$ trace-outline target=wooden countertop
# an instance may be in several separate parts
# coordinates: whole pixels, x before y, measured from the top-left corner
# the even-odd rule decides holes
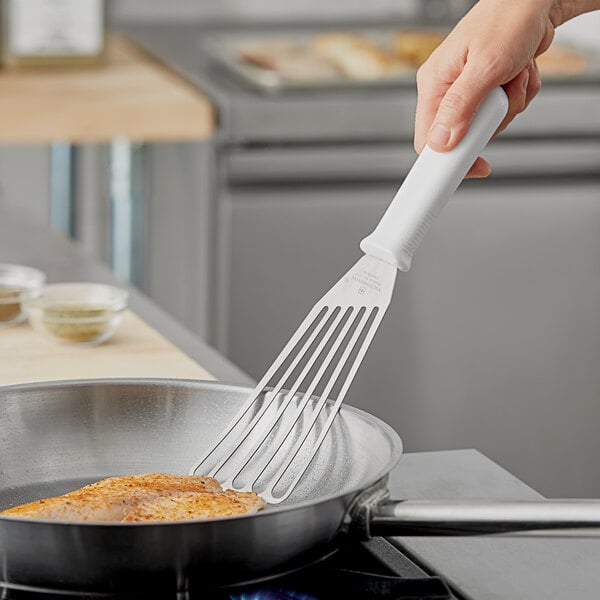
[[[27,265],[41,270],[47,274],[48,283],[71,282],[93,282],[124,287],[130,294],[129,309],[113,338],[100,346],[88,348],[64,346],[52,343],[33,331],[28,324],[0,328],[0,386],[20,382],[38,380],[43,378],[137,376],[202,378],[209,376],[231,384],[251,386],[256,382],[167,313],[135,287],[125,285],[116,278],[107,267],[91,260],[78,243],[36,222],[14,214],[7,210],[0,210],[0,256],[2,262]]]
[[[208,372],[133,313],[128,310],[113,337],[103,344],[91,347],[62,345],[54,342],[32,329],[27,323],[0,329],[0,386],[13,384],[55,380],[127,377],[155,377],[197,379],[215,379]]]
[[[111,35],[108,39],[106,59],[102,65],[87,67],[58,67],[6,69],[0,71],[0,143],[46,143],[57,141],[76,143],[102,143],[119,137],[148,142],[198,140],[212,136],[215,126],[215,111],[209,99],[196,88],[148,54],[133,42],[117,35]]]

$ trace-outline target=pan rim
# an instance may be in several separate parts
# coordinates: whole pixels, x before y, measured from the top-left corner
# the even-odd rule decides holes
[[[93,528],[143,528],[208,524],[212,523],[237,521],[241,519],[258,518],[265,518],[270,515],[289,512],[299,509],[316,506],[348,496],[355,496],[385,478],[402,457],[403,447],[401,437],[389,424],[368,412],[348,404],[344,403],[340,410],[348,411],[377,426],[389,440],[392,451],[386,466],[360,484],[342,492],[334,493],[315,499],[292,504],[268,505],[268,509],[254,513],[216,518],[173,521],[135,522],[106,522],[70,521],[16,517],[0,514],[0,522],[5,521],[39,526],[52,525]],[[83,387],[95,385],[113,386],[120,385],[133,386],[137,385],[156,386],[177,384],[192,388],[200,384],[206,388],[217,388],[226,391],[251,393],[254,388],[220,381],[180,378],[166,378],[125,377],[121,378],[99,378],[64,380],[53,380],[0,386],[0,395],[7,392],[53,388],[67,386],[72,387]]]

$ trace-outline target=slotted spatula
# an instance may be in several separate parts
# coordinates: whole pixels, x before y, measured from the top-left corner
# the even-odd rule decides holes
[[[270,504],[280,503],[290,495],[324,441],[350,385],[389,305],[393,291],[397,270],[406,271],[410,268],[413,253],[505,116],[508,108],[508,100],[502,88],[494,88],[482,103],[464,139],[451,151],[439,154],[426,146],[417,159],[375,230],[359,245],[365,254],[313,308],[226,429],[191,469],[189,473],[215,476],[225,487],[243,491],[256,491]]]

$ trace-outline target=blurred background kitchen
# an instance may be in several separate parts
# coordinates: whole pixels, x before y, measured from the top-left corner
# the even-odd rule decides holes
[[[358,243],[374,226],[416,157],[412,145],[416,66],[432,48],[430,37],[405,38],[406,32],[443,35],[473,4],[463,0],[306,0],[302,3],[277,0],[115,0],[107,5],[98,0],[4,0],[1,14],[5,67],[0,79],[0,207],[46,223],[81,242],[86,251],[108,264],[122,280],[132,282],[255,379],[265,370],[311,306],[359,256]],[[600,489],[600,129],[600,12],[577,18],[560,29],[553,49],[541,63],[544,87],[532,106],[486,151],[494,172],[488,180],[464,182],[418,251],[411,272],[399,275],[394,300],[347,399],[384,419],[400,433],[409,451],[473,447],[483,452],[547,496],[600,496]],[[179,94],[162,98],[137,86],[130,52],[138,62],[149,61],[162,72],[165,88],[176,83]],[[363,36],[357,58],[331,47],[333,31]],[[47,65],[51,45],[61,48],[70,66]],[[86,26],[66,27],[66,15],[75,5]],[[110,120],[113,101],[117,112],[125,106],[131,116],[115,124]],[[207,110],[194,109],[180,99],[187,94],[207,103]],[[100,108],[94,105],[95,90],[114,90]],[[161,101],[164,116],[143,116]],[[50,25],[53,11],[61,4],[64,16]],[[50,101],[59,107],[41,122]],[[27,103],[17,96],[25,88]]]

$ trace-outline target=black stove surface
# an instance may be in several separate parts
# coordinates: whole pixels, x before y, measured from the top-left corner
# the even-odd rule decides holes
[[[366,542],[349,544],[327,559],[315,565],[267,582],[228,590],[176,592],[154,596],[144,593],[140,595],[83,594],[51,589],[40,590],[0,583],[0,600],[69,599],[89,599],[108,598],[130,600],[135,598],[154,599],[194,600],[202,598],[208,600],[394,600],[458,600],[441,578],[429,574],[405,553],[385,539],[377,538]]]
[[[420,567],[386,540],[378,539],[367,543],[351,545],[343,549],[322,563],[268,583],[249,588],[239,593],[229,594],[229,600],[342,600],[456,600],[443,579],[429,575]]]

